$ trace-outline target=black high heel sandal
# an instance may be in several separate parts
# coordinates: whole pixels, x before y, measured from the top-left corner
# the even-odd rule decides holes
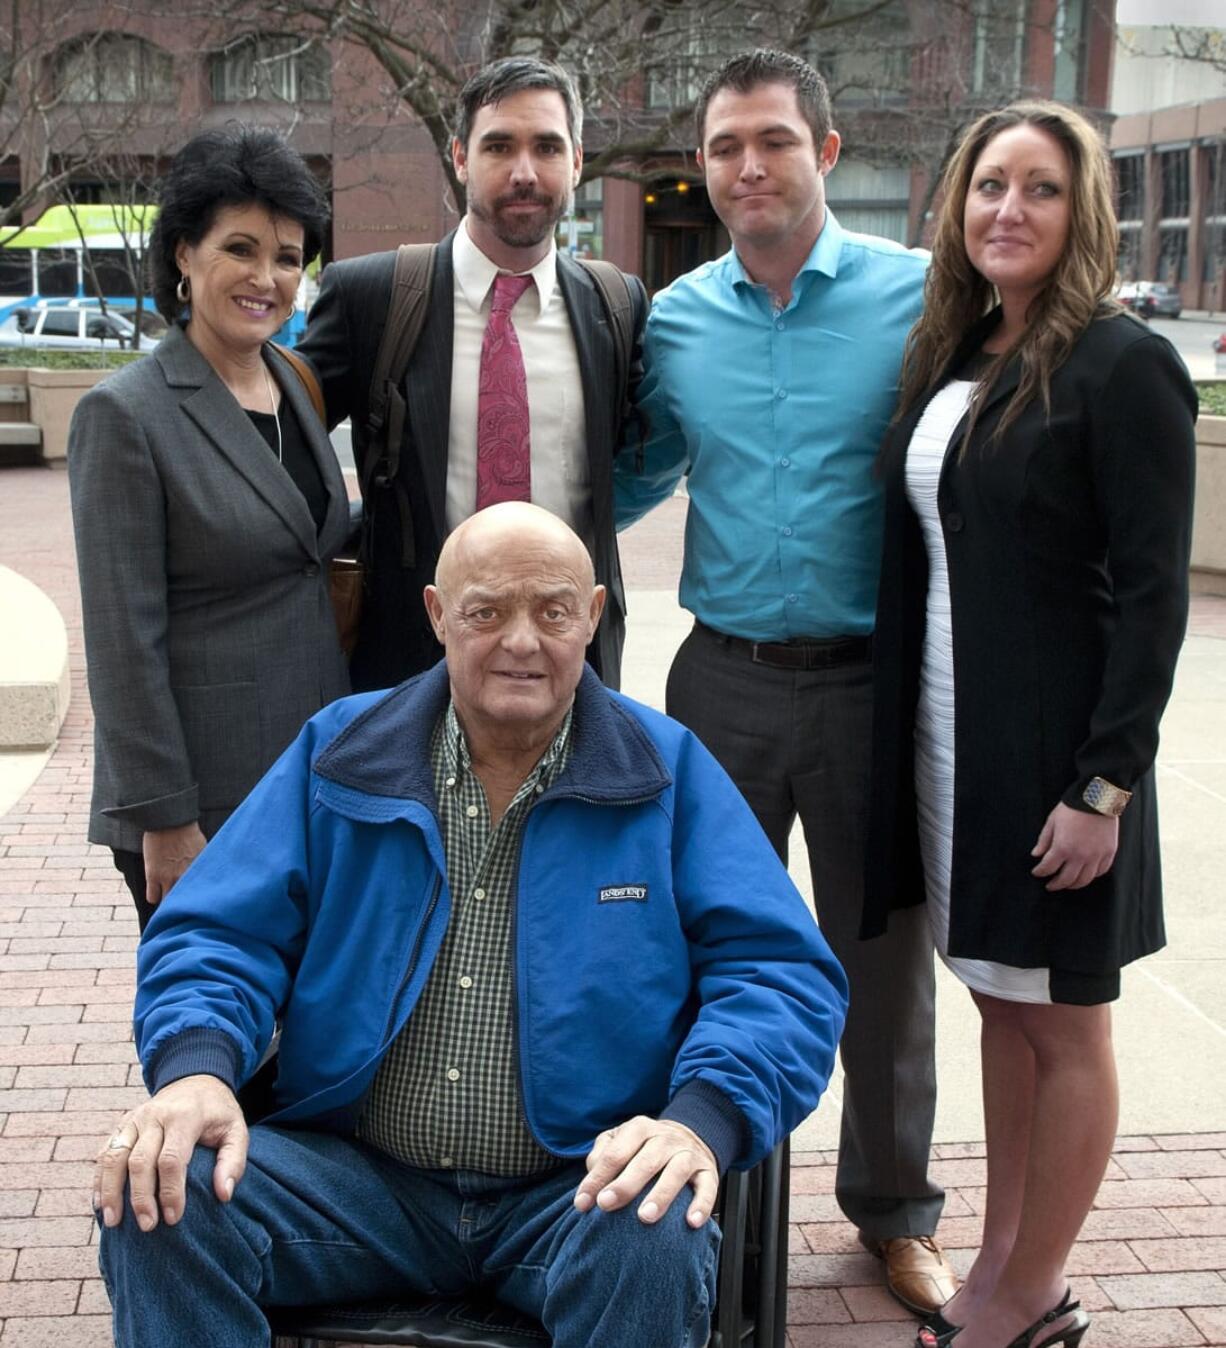
[[[948,1348],[956,1336],[961,1332],[962,1326],[954,1325],[945,1319],[940,1308],[929,1315],[917,1333],[915,1348]]]
[[[1006,1348],[1055,1348],[1058,1344],[1064,1348],[1078,1348],[1090,1325],[1090,1318],[1077,1301],[1072,1300],[1071,1286],[1066,1291],[1060,1303],[1047,1312],[1012,1341]],[[1074,1319],[1047,1337],[1041,1338],[1036,1337],[1044,1328],[1062,1317],[1072,1314]]]

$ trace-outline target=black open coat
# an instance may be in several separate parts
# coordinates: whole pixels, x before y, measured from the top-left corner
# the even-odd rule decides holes
[[[955,689],[955,792],[949,954],[1090,974],[1107,973],[1164,943],[1153,761],[1186,621],[1197,397],[1171,344],[1126,314],[1092,321],[1052,380],[1050,414],[1034,400],[995,443],[988,443],[1020,375],[1016,364],[1006,367],[981,412],[966,454],[957,453],[964,427],[951,438],[937,492],[950,581]],[[928,565],[919,523],[905,496],[906,450],[924,407],[919,404],[893,427],[880,453],[887,512],[875,645],[874,757],[864,936],[884,931],[890,910],[924,901],[916,816],[913,739],[924,633]],[[1119,849],[1111,871],[1082,890],[1051,893],[1032,874],[1031,849],[1057,801],[1081,808],[1081,791],[1096,774],[1135,793],[1120,822]],[[995,313],[969,334],[950,371],[978,349],[1000,316]]]

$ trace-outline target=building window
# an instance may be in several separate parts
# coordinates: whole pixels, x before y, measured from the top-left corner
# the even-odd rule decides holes
[[[64,45],[54,57],[54,81],[57,91],[66,101],[76,103],[101,103],[172,102],[175,98],[172,60],[170,55],[141,38],[117,33],[99,33]]]
[[[213,55],[210,64],[212,96],[216,103],[259,101],[307,102],[328,100],[331,94],[329,53],[325,47],[310,40],[280,34],[260,34],[241,38]]]
[[[1186,224],[1159,228],[1159,255],[1156,279],[1169,282],[1187,281],[1188,230]]]
[[[557,244],[559,249],[584,258],[603,259],[603,179],[594,179],[580,185],[575,191],[573,207],[573,248],[572,241],[571,215],[564,216],[557,227]]]
[[[990,93],[997,97],[1022,87],[1024,65],[1026,0],[1001,0],[991,3],[978,0],[974,7],[974,40],[971,88],[977,93]]]
[[[1158,222],[1158,247],[1157,280],[1175,282],[1187,280],[1190,195],[1189,146],[1160,149],[1156,155],[1159,180],[1160,218]]]
[[[1213,223],[1206,226],[1204,238],[1203,281],[1217,283],[1226,275],[1226,223]]]
[[[1083,62],[1085,10],[1084,0],[1058,0],[1052,24],[1054,49],[1053,98],[1070,103],[1080,102],[1082,93],[1082,66]]]
[[[1119,246],[1117,268],[1118,277],[1122,281],[1133,281],[1142,279],[1140,275],[1142,248],[1142,232],[1139,221],[1132,225],[1121,225],[1119,237]]]
[[[1189,151],[1187,147],[1161,151],[1157,156],[1161,187],[1161,216],[1164,221],[1178,219],[1186,222],[1190,208]]]
[[[851,231],[884,237],[903,243],[907,242],[909,209],[910,169],[904,166],[878,168],[864,162],[841,157],[835,169],[826,179],[826,198],[842,227]]]
[[[1144,217],[1145,196],[1144,153],[1117,155],[1114,160],[1117,190],[1117,214],[1120,222],[1142,221]]]
[[[1218,282],[1226,273],[1226,139],[1207,143],[1202,146],[1205,189],[1205,215],[1203,281]]]
[[[802,53],[825,79],[838,106],[892,103],[906,98],[912,86],[912,64],[917,48],[906,6],[899,0],[874,9],[867,17],[859,17],[865,10],[863,0],[835,0],[826,7],[826,18],[832,22],[809,39]]]
[[[699,22],[690,19],[682,30],[669,32],[659,29],[652,37],[652,47],[663,52],[661,58],[650,65],[647,72],[647,106],[653,109],[667,109],[686,106],[696,101],[709,71],[717,65],[727,43],[720,34],[703,27]]]

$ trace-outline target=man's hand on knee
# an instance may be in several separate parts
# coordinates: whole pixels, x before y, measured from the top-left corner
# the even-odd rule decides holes
[[[580,1184],[575,1197],[575,1206],[584,1213],[596,1206],[607,1212],[621,1208],[633,1201],[653,1178],[657,1180],[638,1209],[639,1220],[650,1224],[660,1219],[686,1184],[692,1186],[694,1196],[687,1213],[687,1222],[694,1228],[701,1227],[713,1212],[718,1192],[718,1168],[712,1152],[697,1134],[679,1122],[638,1116],[615,1128],[600,1134],[586,1159],[588,1174]]]
[[[186,1171],[197,1142],[218,1150],[212,1185],[219,1201],[228,1201],[245,1168],[248,1143],[247,1125],[232,1090],[213,1075],[194,1075],[171,1083],[125,1117],[97,1156],[93,1185],[93,1203],[107,1227],[117,1226],[122,1219],[125,1181],[130,1185],[130,1201],[141,1230],[153,1230],[160,1218],[172,1226],[182,1217],[186,1203]]]

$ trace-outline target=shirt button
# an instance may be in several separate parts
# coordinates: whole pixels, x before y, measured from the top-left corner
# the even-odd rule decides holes
[[[784,468],[790,467],[790,460],[788,457],[784,457],[779,460],[779,465]]]
[[[456,784],[456,779],[454,776],[450,776],[445,779],[445,785],[449,788],[454,788]]]
[[[786,597],[786,601],[791,604],[798,602],[799,595],[790,592]]]
[[[791,526],[784,526],[781,531],[782,535],[786,537],[791,537],[793,533],[793,530]]]
[[[447,1070],[446,1077],[449,1081],[454,1082],[459,1080],[461,1074],[457,1068],[452,1067]]]
[[[465,975],[458,978],[460,988],[467,990],[473,986],[473,980],[470,976]]]
[[[534,788],[535,794],[539,795],[543,793],[545,789],[544,786],[538,783]]]
[[[312,562],[303,567],[302,574],[308,578],[312,578],[318,575],[320,571],[319,565]]]
[[[480,887],[476,887],[473,891],[473,899],[480,901],[486,899],[486,892],[484,888]]]
[[[454,1159],[449,1156],[445,1156],[440,1159],[439,1164],[441,1168],[448,1169],[454,1167]]]
[[[465,813],[469,819],[476,818],[479,812],[476,805],[471,804],[466,807]]]
[[[785,400],[788,395],[786,389],[781,388],[776,391],[776,398],[780,400]]]
[[[786,326],[784,320],[778,320],[775,325],[777,331],[784,331]]]
[[[954,533],[961,532],[964,527],[964,519],[961,513],[956,511],[951,511],[946,517],[946,524],[949,531]]]

